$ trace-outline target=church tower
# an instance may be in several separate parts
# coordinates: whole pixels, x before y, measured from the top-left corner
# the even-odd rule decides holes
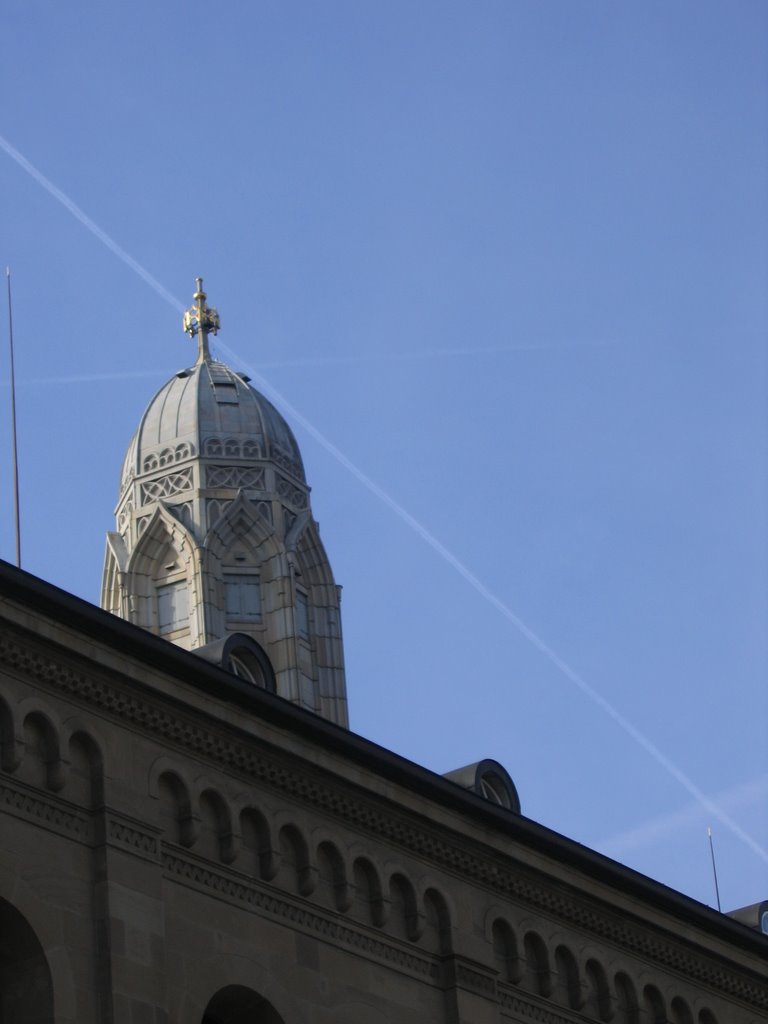
[[[204,657],[342,726],[348,725],[338,590],[310,508],[308,488],[298,444],[285,420],[266,398],[249,385],[249,378],[211,357],[208,336],[219,332],[219,313],[208,306],[200,277],[192,306],[184,315],[184,328],[198,344],[197,361],[165,384],[149,404],[128,447],[123,466],[114,532],[108,533],[101,602],[103,608]]]

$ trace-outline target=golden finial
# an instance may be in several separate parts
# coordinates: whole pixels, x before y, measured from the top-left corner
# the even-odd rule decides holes
[[[198,336],[198,356],[197,363],[210,361],[211,357],[208,345],[208,337],[209,333],[216,335],[220,327],[220,319],[217,310],[206,305],[206,293],[202,290],[203,279],[199,276],[196,280],[196,291],[193,296],[196,303],[184,313],[183,322],[184,331],[192,337]]]

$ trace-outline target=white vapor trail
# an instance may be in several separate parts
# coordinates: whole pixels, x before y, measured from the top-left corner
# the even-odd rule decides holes
[[[759,857],[768,864],[768,853],[727,814],[722,810],[672,761],[603,696],[588,683],[473,573],[424,526],[378,484],[361,470],[269,383],[228,346],[218,342],[218,347],[243,367],[258,384],[259,388],[278,405],[376,497],[386,505],[448,564],[488,603],[493,607],[575,686],[607,715],[683,787],[707,812],[748,846]],[[0,136],[0,146],[25,170],[146,283],[178,312],[183,311],[184,305],[161,285],[158,281],[89,218],[82,210],[26,160],[19,152]]]
[[[89,217],[64,193],[58,188],[33,165],[0,134],[0,147],[39,184],[60,203],[87,229],[158,294],[179,312],[184,312],[184,305],[167,291],[145,268],[135,260]]]
[[[672,812],[645,821],[629,829],[605,838],[595,844],[597,849],[616,859],[640,847],[656,843],[684,830],[689,833],[698,829],[703,839],[705,819],[702,807],[698,801],[692,801]],[[740,809],[753,808],[756,814],[762,813],[768,794],[768,775],[762,775],[718,794],[715,801],[720,808]]]

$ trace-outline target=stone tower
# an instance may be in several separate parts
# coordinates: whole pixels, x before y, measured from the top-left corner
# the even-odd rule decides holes
[[[152,399],[142,417],[125,456],[116,511],[116,531],[108,533],[101,602],[103,608],[204,657],[342,726],[348,725],[338,590],[310,508],[308,487],[298,445],[286,421],[268,400],[249,385],[249,378],[211,357],[207,338],[219,330],[219,314],[207,304],[199,277],[192,307],[184,315],[184,328],[199,343],[196,364],[177,373]]]

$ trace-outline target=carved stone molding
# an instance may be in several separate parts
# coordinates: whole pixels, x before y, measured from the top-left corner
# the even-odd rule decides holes
[[[87,844],[91,843],[93,839],[92,821],[89,815],[74,811],[52,797],[30,793],[25,786],[5,780],[0,783],[0,809],[8,813],[71,839],[75,839]]]
[[[581,1014],[565,1016],[556,1010],[530,1001],[518,993],[500,989],[499,1000],[503,1015],[505,1011],[514,1015],[513,1019],[517,1021],[531,1021],[540,1024],[573,1024],[574,1020],[582,1020]]]
[[[210,488],[246,488],[260,490],[264,490],[264,469],[260,467],[252,467],[217,465],[208,465],[206,469],[206,486]]]
[[[186,467],[178,472],[169,474],[153,480],[141,483],[140,500],[143,505],[159,499],[165,498],[190,489],[192,485],[192,467]]]
[[[446,957],[445,970],[447,983],[475,993],[493,1001],[497,1001],[496,981],[495,976],[482,969],[482,965],[469,963],[463,958],[456,956]]]
[[[407,973],[434,981],[439,980],[440,968],[436,958],[430,959],[357,929],[350,924],[322,914],[317,908],[302,905],[281,894],[265,891],[254,884],[206,867],[176,852],[163,848],[162,861],[164,873],[175,881],[212,894],[227,901],[275,918],[306,933],[311,932],[336,946],[345,946],[367,956],[383,961]]]
[[[276,485],[277,493],[289,504],[298,509],[302,509],[306,507],[307,503],[307,496],[305,491],[295,485],[285,478],[278,475]]]
[[[153,834],[144,827],[108,811],[105,831],[108,844],[122,849],[159,864],[160,843],[158,835]]]

